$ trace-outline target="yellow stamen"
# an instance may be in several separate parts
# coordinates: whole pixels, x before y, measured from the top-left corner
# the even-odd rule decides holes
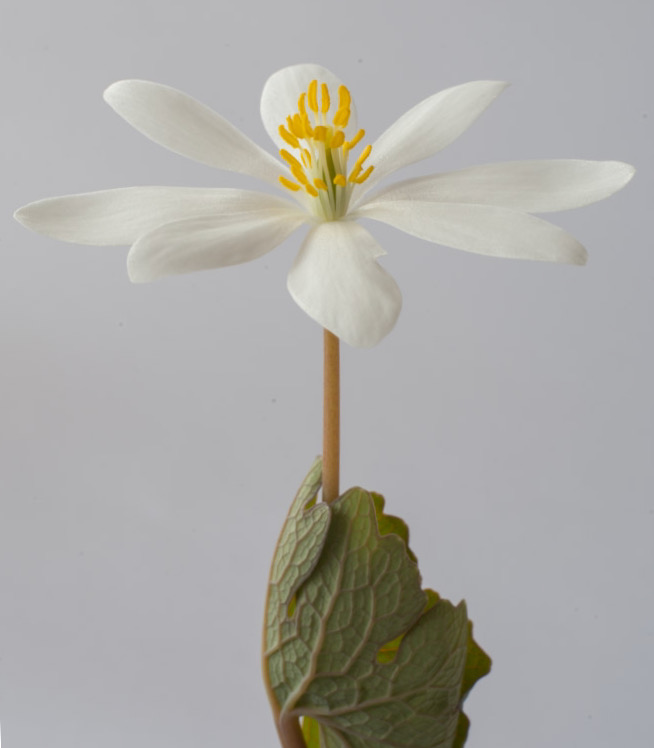
[[[328,87],[326,83],[321,83],[321,103],[322,105],[321,110],[323,114],[328,112],[330,107],[330,99]]]
[[[358,184],[360,184],[364,182],[370,175],[374,169],[374,166],[369,166],[364,173],[357,177],[354,181]]]
[[[294,156],[284,149],[280,149],[280,154],[284,160],[288,163],[290,167],[295,167],[302,170],[302,166],[298,160]]]
[[[280,184],[292,192],[302,191],[318,200],[309,201],[311,211],[322,220],[338,220],[346,215],[353,185],[363,183],[373,171],[373,166],[366,167],[365,163],[372,151],[372,146],[367,144],[349,170],[348,165],[349,154],[364,138],[365,132],[362,128],[348,141],[345,131],[352,113],[352,104],[350,92],[345,86],[338,86],[338,107],[333,117],[327,119],[328,113],[336,108],[336,91],[329,91],[329,84],[316,80],[308,82],[307,89],[299,95],[296,112],[289,115],[278,131],[283,143],[290,147],[290,151],[283,147],[279,153],[291,173],[279,177]]]
[[[317,79],[310,82],[308,89],[308,101],[310,109],[315,113],[319,111],[317,99]]]
[[[287,119],[287,126],[290,133],[295,137],[299,139],[303,139],[303,131],[301,130],[299,131],[297,130],[295,121],[293,117],[289,116]]]
[[[299,114],[295,114],[293,118],[294,132],[301,138],[306,138],[307,134],[304,127],[304,123],[302,118]]]
[[[308,184],[308,179],[301,167],[290,166],[293,175],[301,184],[306,185]]]
[[[340,85],[338,90],[339,96],[339,102],[338,109],[349,109],[351,102],[351,96],[349,91],[346,86]]]
[[[295,192],[301,189],[300,185],[296,184],[280,174],[279,180],[282,185],[288,189]]]
[[[340,85],[338,90],[339,96],[339,103],[337,111],[333,119],[333,125],[340,127],[346,127],[349,120],[350,114],[351,96],[349,90],[344,85]]]
[[[356,165],[362,166],[363,163],[371,153],[372,147],[369,143],[364,149],[359,156],[357,160]]]
[[[361,153],[358,158],[349,176],[349,181],[354,182],[358,179],[357,178],[362,170],[363,163],[371,153],[372,147],[369,143]]]
[[[333,124],[338,127],[343,128],[347,126],[349,120],[350,114],[350,108],[339,108],[336,113],[333,119]]]
[[[314,131],[311,126],[310,121],[308,116],[305,112],[302,116],[302,122],[304,130],[305,138],[307,135],[310,139],[314,135]]]
[[[339,130],[333,135],[329,144],[329,148],[338,148],[343,145],[345,138],[343,131]]]
[[[357,163],[356,163],[351,172],[348,178],[348,181],[355,183],[357,178],[361,172],[362,170],[361,166]]]
[[[345,143],[343,147],[347,150],[352,150],[361,140],[365,135],[365,131],[361,128],[354,137],[353,139]]]
[[[283,125],[280,125],[278,132],[284,141],[294,148],[299,148],[299,142],[296,137],[289,133]]]

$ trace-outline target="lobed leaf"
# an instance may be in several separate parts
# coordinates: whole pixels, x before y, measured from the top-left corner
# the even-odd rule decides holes
[[[308,748],[462,748],[470,725],[461,710],[463,700],[476,681],[490,670],[490,660],[474,641],[463,601],[456,607],[430,590],[423,591],[416,560],[408,545],[408,528],[401,519],[384,514],[384,498],[359,488],[350,489],[330,505],[313,503],[320,485],[320,464],[317,460],[292,505],[273,560],[267,612],[264,659],[269,688],[280,722],[304,716],[302,731]]]

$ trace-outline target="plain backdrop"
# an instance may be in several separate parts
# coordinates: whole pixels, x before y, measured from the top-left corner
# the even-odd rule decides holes
[[[652,745],[651,673],[654,666],[652,336],[652,54],[653,5],[647,0],[467,0],[214,2],[159,0],[9,0],[4,7],[0,39],[2,188],[0,302],[0,718],[6,748],[156,748],[277,746],[259,666],[260,627],[269,560],[289,503],[321,444],[321,331],[288,296],[284,282],[303,232],[256,263],[134,287],[125,274],[126,249],[69,246],[28,232],[10,219],[15,207],[47,196],[137,184],[258,187],[254,181],[192,163],[149,142],[114,114],[100,96],[107,85],[122,78],[146,78],[182,89],[212,107],[272,151],[258,116],[260,90],[269,74],[290,63],[317,62],[332,69],[348,83],[371,141],[410,106],[442,88],[475,79],[509,80],[513,84],[466,134],[443,152],[397,177],[505,160],[566,157],[625,160],[639,168],[633,183],[608,202],[549,217],[578,237],[590,251],[587,268],[490,259],[431,245],[375,223],[370,228],[389,253],[383,262],[401,286],[405,304],[395,331],[374,350],[343,349],[343,486],[360,485],[386,494],[388,510],[407,519],[425,583],[454,601],[466,598],[478,640],[494,658],[493,673],[476,687],[465,708],[473,721],[468,748],[647,748]]]

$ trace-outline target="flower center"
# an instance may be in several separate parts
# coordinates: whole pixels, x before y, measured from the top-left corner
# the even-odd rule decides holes
[[[362,150],[348,175],[347,164],[350,151],[356,147],[366,134],[361,128],[351,140],[346,140],[345,131],[349,121],[351,97],[347,88],[342,84],[338,90],[338,106],[330,121],[329,117],[331,101],[327,84],[313,80],[306,91],[301,94],[298,101],[298,112],[287,117],[286,123],[279,126],[280,137],[293,149],[298,152],[294,155],[286,149],[280,149],[280,155],[288,165],[294,180],[280,175],[279,180],[283,186],[294,192],[303,191],[311,197],[309,204],[314,214],[326,220],[335,220],[345,215],[354,186],[365,181],[373,170],[374,166],[363,167],[373,147],[369,144]]]

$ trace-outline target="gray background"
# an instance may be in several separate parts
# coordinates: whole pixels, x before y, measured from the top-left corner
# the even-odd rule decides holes
[[[408,520],[425,581],[451,600],[466,598],[480,644],[495,658],[493,674],[477,686],[467,705],[473,726],[468,748],[651,747],[653,641],[652,546],[652,178],[652,4],[647,0],[514,0],[198,2],[9,0],[2,23],[2,272],[0,276],[0,460],[0,716],[6,748],[124,748],[277,745],[259,670],[260,623],[269,559],[291,497],[320,446],[321,334],[285,292],[285,278],[302,233],[257,263],[140,286],[128,283],[124,249],[68,246],[27,232],[9,218],[13,208],[41,197],[134,184],[259,187],[254,181],[193,164],[150,143],[118,118],[100,98],[114,80],[138,76],[175,86],[201,99],[270,149],[257,110],[266,76],[287,64],[318,61],[348,82],[371,140],[406,109],[437,90],[473,79],[507,79],[514,84],[464,136],[432,160],[407,170],[402,176],[512,159],[567,157],[628,160],[640,169],[633,183],[610,201],[551,218],[581,239],[591,254],[586,269],[488,259],[431,245],[375,223],[371,228],[389,253],[384,263],[402,288],[405,305],[395,332],[373,351],[343,350],[343,486],[357,484],[386,493],[389,509]]]

